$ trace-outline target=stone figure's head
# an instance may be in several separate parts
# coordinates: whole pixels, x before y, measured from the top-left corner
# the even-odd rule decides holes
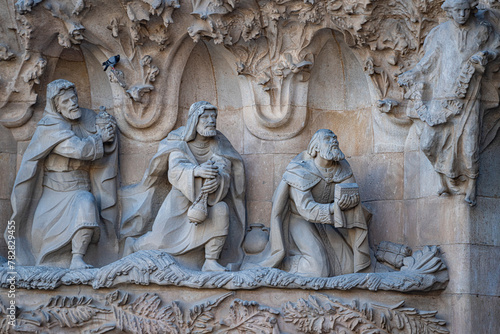
[[[78,102],[78,98],[76,92],[74,84],[66,80],[62,79],[58,79],[48,84],[47,89],[47,103],[46,110],[54,111],[62,115],[65,119],[70,120],[78,120],[81,116],[81,112],[79,108]]]
[[[478,0],[447,0],[443,3],[442,7],[450,18],[452,18],[456,23],[460,25],[464,25],[468,20],[472,12],[478,4]]]
[[[337,136],[331,130],[325,129],[319,129],[313,136],[309,144],[307,149],[307,153],[314,158],[319,154],[321,158],[332,161],[338,161],[343,160],[345,156],[339,147]]]
[[[200,101],[192,104],[189,111],[187,124],[185,130],[184,137],[184,141],[188,142],[195,139],[197,134],[206,137],[212,137],[217,134],[216,127],[217,112],[217,108],[208,102],[204,101]]]

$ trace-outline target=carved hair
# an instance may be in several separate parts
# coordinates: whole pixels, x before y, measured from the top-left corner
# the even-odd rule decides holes
[[[457,5],[466,3],[468,4],[470,9],[473,10],[475,9],[478,4],[478,0],[446,0],[441,7],[444,10],[448,13],[449,10],[455,8]]]
[[[217,114],[217,108],[210,103],[205,101],[199,101],[192,104],[189,111],[187,124],[185,128],[185,131],[183,136],[183,140],[187,142],[194,140],[196,136],[197,132],[197,128],[199,117],[203,114],[205,110],[214,110]]]
[[[320,129],[314,134],[307,148],[307,152],[311,157],[315,158],[317,154],[319,151],[319,146],[321,142],[326,135],[331,135],[336,136],[333,131],[332,131],[328,129]]]
[[[61,96],[66,91],[71,89],[75,91],[75,95],[76,93],[74,84],[66,80],[62,79],[57,80],[53,81],[47,85],[47,91],[46,106],[45,110],[50,112],[57,112],[57,108],[55,104],[55,100],[57,96]]]

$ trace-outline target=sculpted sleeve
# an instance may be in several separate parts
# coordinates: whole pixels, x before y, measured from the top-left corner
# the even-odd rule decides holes
[[[97,135],[92,135],[85,138],[80,138],[75,135],[67,139],[60,143],[54,148],[53,152],[62,156],[69,158],[81,160],[96,160],[102,158],[104,154],[104,149],[102,139],[100,135],[96,134]]]
[[[290,197],[294,202],[296,206],[298,212],[302,217],[308,221],[313,223],[332,224],[333,222],[332,217],[329,211],[329,204],[321,204],[315,201],[310,190],[302,191],[290,186]]]
[[[231,161],[227,159],[218,156],[215,160],[215,164],[218,168],[218,176],[216,176],[220,178],[220,184],[217,190],[213,193],[209,195],[208,200],[208,205],[212,206],[221,201],[225,198],[228,192],[231,180]]]
[[[196,198],[196,192],[194,172],[195,165],[180,151],[175,151],[170,154],[169,159],[168,179],[172,186],[176,188],[182,192],[182,194],[192,202],[194,202]]]

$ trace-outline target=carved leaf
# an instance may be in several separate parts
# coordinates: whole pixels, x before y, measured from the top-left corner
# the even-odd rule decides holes
[[[254,334],[267,333],[272,334],[277,328],[277,323],[276,316],[279,315],[279,312],[268,307],[260,306],[256,301],[243,301],[239,299],[235,299],[230,306],[230,313],[229,317],[221,321],[221,325],[230,327],[222,330],[221,333],[256,333]]]
[[[429,334],[436,333],[441,334],[450,333],[445,327],[445,321],[434,318],[437,311],[419,311],[413,308],[404,308],[404,301],[394,306],[388,306],[361,304],[356,299],[350,304],[344,304],[327,296],[323,296],[323,303],[319,302],[317,298],[309,296],[308,300],[300,299],[295,303],[288,302],[282,306],[283,316],[286,322],[293,323],[300,332],[309,333],[329,333],[334,332],[364,334],[386,334],[395,332],[413,334]]]
[[[225,294],[213,301],[208,301],[204,303],[193,306],[189,311],[189,319],[187,322],[187,328],[189,333],[197,334],[201,334],[210,333],[213,331],[215,318],[214,314],[210,311],[216,307],[224,300],[228,297],[234,294],[231,292]]]
[[[403,261],[404,265],[401,269],[401,271],[416,271],[423,274],[430,274],[435,273],[446,268],[446,267],[442,261],[438,256],[439,251],[437,246],[426,246],[421,250],[417,251],[410,257],[406,257]]]
[[[161,300],[157,294],[144,293],[133,302],[129,304],[129,294],[125,292],[116,291],[106,296],[106,300],[112,307],[116,322],[116,328],[128,333],[141,334],[180,333],[178,328],[173,321],[175,317],[175,307],[169,306],[160,307]]]
[[[43,322],[48,328],[55,326],[72,328],[81,326],[83,324],[91,320],[95,316],[100,313],[110,313],[109,310],[92,305],[93,299],[84,296],[78,297],[57,296],[50,299],[48,303],[35,310],[35,312],[39,312],[42,316]]]

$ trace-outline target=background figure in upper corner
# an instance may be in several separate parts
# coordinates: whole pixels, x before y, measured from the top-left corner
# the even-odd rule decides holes
[[[289,272],[312,277],[326,277],[359,272],[370,267],[371,262],[366,219],[362,207],[352,171],[339,147],[336,135],[330,130],[322,129],[315,133],[308,146],[307,150],[297,155],[287,167],[282,180],[274,194],[272,212],[269,243],[263,253],[246,256],[242,269],[257,267],[279,267]],[[344,185],[346,193],[340,193]]]
[[[126,190],[124,201],[131,200],[136,202],[128,211],[123,214],[121,235],[128,238],[125,243],[124,255],[141,250],[159,249],[175,256],[197,257],[196,252],[204,252],[204,262],[201,268],[204,271],[222,271],[227,270],[219,261],[225,265],[231,263],[239,264],[242,259],[241,245],[245,228],[245,177],[242,159],[229,142],[226,137],[216,130],[217,108],[206,101],[201,101],[193,104],[190,109],[187,125],[174,130],[161,142],[157,153],[152,159],[141,183]],[[167,175],[172,188],[163,202],[155,218],[151,206],[154,190],[158,185],[158,178],[163,175]],[[149,221],[154,218],[151,231],[147,232]],[[143,200],[136,200],[143,195]]]
[[[461,182],[465,181],[465,200],[471,205],[476,205],[476,182],[479,172],[479,160],[480,146],[485,146],[486,136],[481,137],[483,122],[484,110],[498,106],[498,92],[493,92],[496,102],[492,105],[485,102],[481,106],[481,95],[488,89],[488,85],[481,86],[485,78],[486,65],[497,58],[500,45],[500,39],[493,26],[484,16],[485,12],[475,13],[478,2],[474,0],[446,0],[442,7],[452,19],[435,27],[426,38],[424,46],[425,54],[415,68],[400,75],[398,81],[400,85],[408,87],[408,91],[405,97],[410,99],[408,115],[412,118],[419,118],[424,122],[419,124],[421,149],[427,157],[440,177],[439,195],[446,193],[464,193],[460,189]]]

